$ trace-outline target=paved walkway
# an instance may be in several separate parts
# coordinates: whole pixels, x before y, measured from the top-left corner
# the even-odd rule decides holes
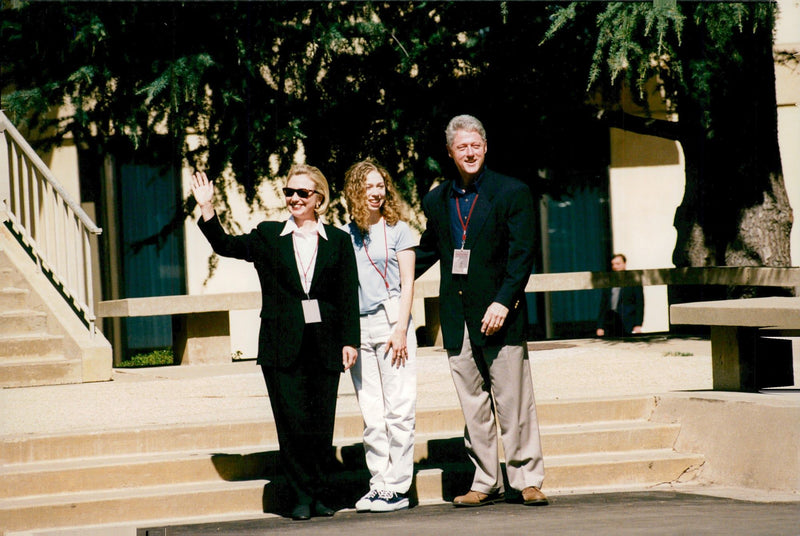
[[[266,389],[260,370],[253,360],[224,365],[175,366],[134,369],[115,369],[112,382],[6,389],[0,390],[0,437],[130,428],[153,425],[240,421],[270,418]],[[710,342],[700,339],[651,336],[632,340],[583,340],[530,342],[530,358],[537,401],[665,393],[671,391],[712,389]],[[442,348],[421,348],[418,357],[418,408],[427,408],[458,405],[445,354]],[[340,383],[337,413],[359,412],[349,374],[344,374]]]
[[[759,503],[673,492],[634,492],[609,494],[564,496],[553,498],[549,506],[537,507],[503,504],[471,509],[458,509],[448,504],[415,507],[409,510],[385,514],[360,514],[350,511],[337,513],[332,519],[315,518],[305,522],[296,522],[282,518],[271,518],[178,526],[156,527],[147,535],[174,536],[253,536],[267,534],[328,536],[339,535],[391,535],[438,536],[447,534],[509,536],[536,534],[549,536],[572,535],[613,536],[736,535],[759,536],[797,536],[800,532],[800,502]]]

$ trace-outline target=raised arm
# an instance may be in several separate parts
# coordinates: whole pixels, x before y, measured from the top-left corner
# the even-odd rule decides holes
[[[192,182],[191,186],[193,195],[200,209],[204,221],[208,221],[214,217],[215,211],[213,206],[214,186],[212,182],[208,180],[205,172],[200,171],[194,173],[192,177]]]
[[[233,236],[226,233],[220,223],[213,206],[214,186],[208,179],[204,172],[195,172],[192,177],[192,192],[201,210],[202,218],[197,224],[208,240],[214,251],[220,255],[246,260],[250,262],[254,262],[252,244],[256,231],[252,232],[248,235]]]

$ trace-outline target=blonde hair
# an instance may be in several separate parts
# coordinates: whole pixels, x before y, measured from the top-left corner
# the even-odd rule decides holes
[[[368,234],[370,226],[369,221],[369,212],[366,197],[366,176],[373,171],[379,172],[384,181],[386,193],[384,202],[380,210],[383,217],[389,225],[393,225],[402,219],[398,193],[392,179],[387,170],[372,160],[364,160],[354,164],[346,171],[345,178],[344,194],[348,211],[352,220],[363,234]]]
[[[285,185],[288,185],[289,180],[296,175],[305,175],[309,177],[314,184],[314,188],[322,197],[320,203],[316,206],[315,211],[318,215],[324,214],[328,209],[330,202],[330,191],[328,182],[322,172],[316,167],[305,164],[297,164],[292,166],[287,176]]]

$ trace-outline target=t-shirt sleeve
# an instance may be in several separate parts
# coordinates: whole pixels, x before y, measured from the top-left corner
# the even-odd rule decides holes
[[[395,251],[401,251],[413,248],[417,246],[417,241],[407,223],[403,221],[398,221],[395,227],[396,234],[395,247]]]

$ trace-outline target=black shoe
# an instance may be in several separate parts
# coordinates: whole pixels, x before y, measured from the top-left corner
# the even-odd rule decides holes
[[[311,509],[309,504],[299,504],[294,507],[291,513],[291,518],[294,520],[309,520],[311,517]]]
[[[318,501],[315,501],[313,507],[313,515],[320,517],[333,517],[336,511],[326,506],[322,503]]]

